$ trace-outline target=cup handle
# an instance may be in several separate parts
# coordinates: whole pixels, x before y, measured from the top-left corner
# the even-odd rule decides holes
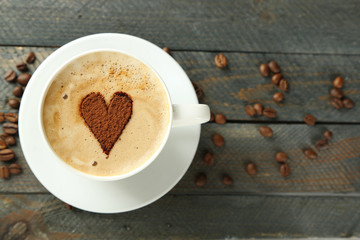
[[[200,124],[207,122],[210,120],[210,109],[208,105],[204,104],[173,104],[173,119],[172,126],[175,127],[180,127],[193,125]]]

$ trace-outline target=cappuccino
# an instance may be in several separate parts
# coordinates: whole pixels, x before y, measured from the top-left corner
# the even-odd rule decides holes
[[[107,51],[99,51],[80,56],[67,64],[55,75],[47,92],[43,106],[42,118],[44,131],[51,146],[58,156],[69,165],[85,173],[100,176],[110,176],[121,175],[132,171],[146,163],[155,153],[159,149],[167,134],[170,122],[170,103],[165,89],[157,75],[146,65],[137,59],[122,53]]]

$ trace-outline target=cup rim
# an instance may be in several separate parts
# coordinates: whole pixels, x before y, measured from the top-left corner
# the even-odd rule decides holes
[[[102,181],[114,181],[128,178],[142,171],[154,161],[163,149],[168,139],[172,127],[173,117],[173,110],[171,98],[169,92],[163,79],[160,75],[150,64],[136,56],[126,51],[116,49],[108,48],[97,48],[79,54],[71,58],[63,64],[52,74],[47,83],[41,94],[40,99],[39,111],[38,112],[40,121],[40,133],[41,137],[45,140],[47,150],[50,151],[54,158],[58,162],[65,168],[79,175],[93,180]],[[136,59],[152,70],[152,71],[160,81],[161,84],[166,93],[167,98],[168,102],[169,112],[169,121],[166,133],[164,137],[162,142],[157,150],[145,163],[129,172],[119,175],[106,176],[96,175],[89,174],[81,171],[73,167],[64,161],[55,151],[49,142],[45,132],[43,121],[43,109],[45,100],[49,89],[54,79],[54,77],[70,63],[78,58],[90,54],[97,52],[114,52],[124,54]]]

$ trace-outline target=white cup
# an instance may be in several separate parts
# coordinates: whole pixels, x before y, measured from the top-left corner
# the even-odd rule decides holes
[[[103,181],[112,181],[127,178],[143,170],[153,162],[163,149],[168,139],[171,129],[177,127],[185,127],[191,125],[201,124],[209,121],[210,117],[210,110],[207,104],[172,104],[170,96],[164,80],[160,76],[151,66],[151,65],[127,52],[111,49],[95,49],[76,56],[70,59],[57,69],[49,79],[41,95],[41,110],[39,111],[41,122],[41,136],[46,140],[47,146],[45,146],[47,150],[52,151],[54,155],[61,164],[70,171],[73,171],[80,175],[94,180]],[[65,68],[68,63],[75,60],[81,56],[96,52],[103,52],[101,51],[111,52],[115,52],[128,55],[140,61],[150,68],[156,75],[161,82],[168,98],[169,105],[170,119],[165,136],[158,149],[146,162],[137,168],[127,173],[113,176],[100,176],[88,174],[78,170],[69,165],[58,156],[52,148],[46,137],[43,124],[43,107],[48,90],[54,78],[58,72]],[[101,89],[99,89],[100,93]]]

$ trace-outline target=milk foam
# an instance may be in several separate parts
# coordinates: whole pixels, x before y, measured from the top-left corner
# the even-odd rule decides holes
[[[157,151],[166,135],[170,119],[169,104],[166,93],[160,81],[150,68],[141,62],[127,55],[114,52],[96,52],[82,56],[72,61],[56,75],[47,93],[43,109],[43,121],[45,133],[50,144],[59,157],[73,167],[83,172],[94,175],[103,176],[121,175],[131,171],[142,165]],[[114,93],[119,91],[128,93],[133,101],[133,113],[129,122],[108,156],[103,152],[97,140],[86,124],[80,113],[80,103],[85,96],[92,92],[101,92],[108,105]],[[93,161],[97,162],[97,166],[92,166]],[[62,96],[66,94],[67,98]]]

